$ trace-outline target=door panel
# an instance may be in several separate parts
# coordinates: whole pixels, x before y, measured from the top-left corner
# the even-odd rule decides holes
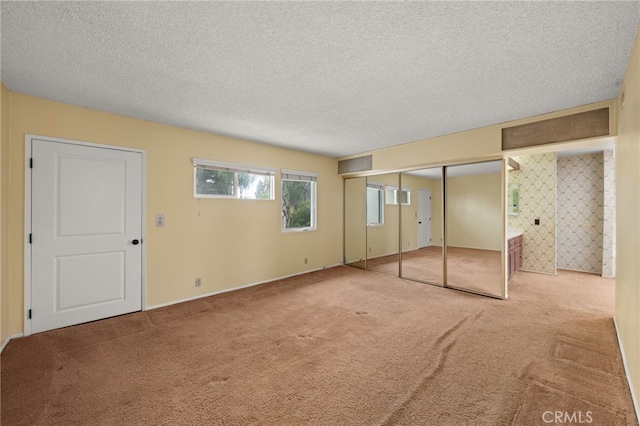
[[[419,189],[418,198],[419,205],[418,206],[418,230],[419,234],[418,239],[418,248],[421,248],[431,246],[431,191],[427,189]]]
[[[125,214],[125,202],[126,198],[125,189],[126,163],[120,160],[116,161],[111,160],[85,157],[79,158],[60,155],[58,159],[59,182],[57,189],[59,193],[58,214],[58,236],[124,234]],[[78,200],[82,200],[83,208],[79,209],[75,206]]]
[[[124,300],[125,292],[125,260],[123,252],[114,252],[112,253],[99,253],[57,257],[55,276],[55,293],[58,294],[56,312],[104,303]],[[83,283],[82,290],[78,292],[77,283]]]
[[[141,309],[142,291],[142,252],[140,244],[134,244],[132,240],[140,240],[142,235],[142,153],[34,139],[32,145],[33,166],[32,173],[32,259],[31,284],[32,332],[38,332],[136,311]]]

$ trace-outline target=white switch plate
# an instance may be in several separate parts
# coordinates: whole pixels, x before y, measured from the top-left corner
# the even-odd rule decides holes
[[[164,215],[165,214],[156,214],[156,227],[164,227],[165,222]]]

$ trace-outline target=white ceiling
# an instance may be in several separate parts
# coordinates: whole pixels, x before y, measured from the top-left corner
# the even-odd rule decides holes
[[[638,2],[295,2],[1,2],[1,78],[10,90],[143,119],[337,157],[489,125],[616,97],[639,21]]]

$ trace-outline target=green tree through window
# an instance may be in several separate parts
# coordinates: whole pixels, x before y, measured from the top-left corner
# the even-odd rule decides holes
[[[234,172],[197,168],[196,171],[197,189],[199,194],[213,195],[234,196]]]
[[[311,205],[313,186],[314,182],[308,181],[296,181],[282,180],[282,209],[283,229],[307,228],[312,227],[312,205]]]
[[[221,197],[245,199],[255,199],[274,200],[273,188],[275,171],[267,169],[252,171],[251,167],[238,164],[218,162],[210,160],[194,159],[195,180],[194,197]],[[245,166],[248,170],[243,170]]]

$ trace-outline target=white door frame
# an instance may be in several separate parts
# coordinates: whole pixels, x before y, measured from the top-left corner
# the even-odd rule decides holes
[[[141,309],[146,311],[146,151],[139,149],[86,142],[74,140],[35,135],[29,134],[25,134],[25,161],[24,165],[25,169],[24,218],[24,309],[23,316],[24,330],[24,335],[27,336],[31,334],[31,320],[29,317],[29,311],[31,307],[31,269],[32,265],[31,246],[29,242],[29,236],[32,232],[32,222],[31,218],[32,208],[32,180],[30,164],[32,156],[32,143],[33,139],[83,146],[138,153],[142,155],[142,233],[141,238],[143,242],[141,246],[141,253],[142,261],[141,270],[142,274],[141,293]]]

